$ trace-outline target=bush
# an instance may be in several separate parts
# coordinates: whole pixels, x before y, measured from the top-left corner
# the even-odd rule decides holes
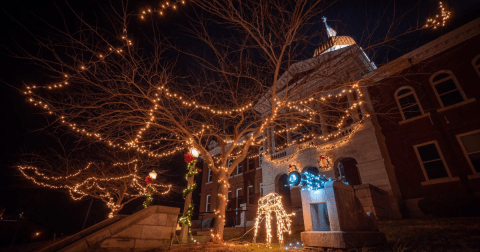
[[[480,203],[480,199],[475,197],[472,195],[451,192],[451,193],[440,194],[426,197],[418,202],[418,205],[420,209],[424,214],[428,215],[430,214],[437,217],[448,217],[471,216],[479,216],[480,212],[475,209],[479,209]]]

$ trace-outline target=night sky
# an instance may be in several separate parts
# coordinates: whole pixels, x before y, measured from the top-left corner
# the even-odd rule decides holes
[[[57,9],[66,10],[65,1],[42,0],[44,1],[2,1],[0,8],[2,12],[1,19],[2,32],[0,54],[2,65],[0,79],[1,106],[0,111],[1,124],[0,181],[0,207],[6,207],[5,217],[15,216],[24,211],[27,219],[47,234],[43,238],[49,238],[52,232],[63,233],[73,233],[80,230],[90,202],[90,198],[75,202],[64,192],[34,187],[29,181],[22,179],[13,167],[20,158],[19,154],[42,150],[47,143],[44,136],[38,129],[47,124],[46,117],[25,101],[25,97],[17,90],[22,88],[24,82],[42,84],[42,73],[26,61],[10,58],[7,49],[14,43],[18,43],[23,47],[29,49],[34,41],[22,26],[26,27],[36,34],[43,36],[48,35],[48,29],[39,22],[37,17],[54,26],[63,22]],[[378,66],[430,41],[478,17],[480,12],[480,4],[478,0],[445,1],[453,16],[444,28],[434,30],[430,29],[400,38],[401,42],[394,45],[396,49],[378,48],[375,53],[367,51]],[[368,21],[376,19],[379,11],[386,8],[388,13],[392,14],[393,1],[355,0],[340,0],[324,13],[328,18],[329,25],[337,31],[337,35],[349,35],[362,45],[362,33]],[[139,32],[147,31],[151,22],[155,22],[164,36],[170,37],[178,46],[200,53],[203,48],[179,32],[179,27],[188,24],[188,17],[196,11],[190,4],[173,13],[169,13],[165,18],[155,17],[149,21],[145,22],[133,18],[129,26]],[[403,29],[418,22],[423,24],[428,16],[437,12],[438,1],[433,0],[413,1],[395,1],[397,15],[408,10],[413,10],[405,17]],[[99,10],[99,6],[109,9],[107,1],[69,1],[70,6],[78,13],[82,13],[89,20],[102,22],[102,14]],[[167,165],[171,170],[167,175],[169,179],[183,188],[186,184],[183,178],[186,165],[180,156],[175,158]],[[100,201],[94,200],[90,215],[87,220],[87,227],[106,218],[108,211]],[[183,200],[180,194],[173,194],[169,198],[157,198],[153,204],[158,204],[183,207]],[[132,1],[129,7],[131,11],[137,11],[143,7],[156,5],[159,1],[142,1]],[[121,213],[129,214],[139,209],[143,199],[131,203]],[[8,238],[0,238],[0,247],[10,243]],[[189,67],[181,59],[178,68]],[[199,199],[200,185],[195,194]],[[321,41],[312,41],[314,45]],[[6,231],[0,225],[0,231]],[[377,34],[380,38],[382,30]],[[318,28],[324,30],[323,26]]]

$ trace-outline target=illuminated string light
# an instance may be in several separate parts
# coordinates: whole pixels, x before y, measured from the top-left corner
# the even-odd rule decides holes
[[[439,6],[440,12],[439,16],[438,13],[435,17],[427,19],[427,21],[424,27],[426,28],[433,27],[433,29],[435,29],[440,26],[445,26],[446,22],[450,17],[451,16],[451,12],[445,9],[445,8],[442,2],[440,0],[439,2]]]
[[[176,0],[171,3],[167,1],[163,3],[161,3],[157,10],[157,8],[145,8],[141,11],[140,12],[139,17],[140,15],[140,19],[145,20],[147,16],[156,13],[161,16],[163,16],[167,11],[171,10],[176,11],[180,5],[185,5],[187,1],[183,0]]]
[[[291,226],[292,222],[291,217],[295,215],[295,213],[287,214],[283,206],[282,202],[282,198],[279,194],[275,193],[270,193],[263,197],[258,200],[257,216],[256,217],[254,227],[254,232],[253,243],[256,243],[256,239],[258,232],[259,226],[264,218],[266,222],[266,242],[267,246],[270,246],[272,237],[272,227],[271,229],[272,214],[276,214],[277,226],[277,234],[280,244],[283,245],[283,233],[287,233],[291,234]]]
[[[44,173],[40,172],[38,168],[30,166],[19,166],[17,167],[24,177],[28,179],[38,186],[55,189],[67,189],[72,199],[76,200],[80,200],[87,196],[97,197],[103,200],[110,210],[109,216],[110,218],[130,200],[144,196],[146,189],[143,185],[138,182],[142,180],[138,174],[137,164],[134,165],[134,171],[129,174],[121,176],[106,178],[96,177],[94,176],[83,179],[79,182],[72,181],[71,179],[80,175],[91,167],[93,163],[89,163],[86,167],[68,176],[48,176]],[[125,203],[123,198],[119,199],[115,188],[107,187],[111,181],[124,181],[134,193],[129,193],[125,192],[125,196],[131,197]],[[158,193],[164,195],[169,193],[172,188],[172,185],[165,185],[155,184],[155,187],[161,188],[165,188],[165,191]],[[125,163],[116,163],[115,166],[132,164],[138,161],[133,159],[132,161]],[[60,185],[55,185],[48,182],[53,180],[56,181],[63,180],[64,183]],[[110,194],[109,190],[115,191],[114,196]],[[88,192],[95,192],[95,195],[92,195]],[[29,175],[29,173],[33,173],[35,175]]]

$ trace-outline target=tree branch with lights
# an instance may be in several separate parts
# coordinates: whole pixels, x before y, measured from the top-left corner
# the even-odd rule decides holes
[[[16,57],[33,61],[51,82],[47,84],[28,84],[23,91],[30,103],[47,113],[52,121],[51,125],[92,143],[105,145],[116,151],[135,152],[149,158],[170,157],[187,149],[195,148],[218,179],[217,204],[213,234],[213,242],[222,242],[225,219],[225,209],[229,185],[228,178],[238,164],[249,158],[261,158],[273,162],[272,155],[288,147],[309,141],[316,145],[342,136],[342,128],[352,126],[352,132],[331,149],[343,144],[369,116],[366,106],[374,100],[364,97],[366,88],[372,84],[369,79],[361,79],[364,70],[340,73],[333,71],[346,60],[353,60],[359,52],[359,47],[337,51],[334,58],[327,57],[328,63],[317,56],[305,63],[304,59],[313,57],[311,41],[319,38],[329,40],[320,28],[322,14],[330,5],[321,0],[277,1],[186,1],[210,16],[191,18],[191,26],[185,28],[185,33],[205,47],[201,53],[186,48],[174,47],[158,33],[135,33],[130,30],[137,30],[126,10],[103,14],[111,16],[110,30],[90,24],[73,11],[71,16],[78,19],[80,26],[78,33],[56,27],[49,37],[32,36],[40,47],[34,53],[19,47]],[[398,24],[392,22],[384,39],[364,46],[364,50],[371,50],[399,37],[392,32]],[[178,66],[175,58],[167,58],[165,52],[173,48],[180,56],[188,58],[193,67]],[[208,29],[211,22],[229,30],[220,37]],[[192,205],[188,204],[181,223],[188,224]],[[186,179],[193,178],[192,161],[189,165]],[[185,192],[190,195],[194,185],[189,184]],[[294,133],[304,137],[292,140]],[[367,34],[364,39],[368,42],[372,34]],[[183,69],[189,74],[178,75]],[[416,27],[404,33],[415,32]],[[323,71],[311,71],[306,69],[320,69]],[[360,109],[364,118],[358,116]],[[319,85],[319,80],[326,83]]]

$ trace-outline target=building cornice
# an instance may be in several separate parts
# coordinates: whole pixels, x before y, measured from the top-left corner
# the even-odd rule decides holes
[[[442,36],[410,52],[380,67],[374,71],[363,76],[363,79],[369,79],[374,82],[379,81],[403,70],[415,64],[423,61],[431,57],[449,49],[480,34],[480,17]]]

